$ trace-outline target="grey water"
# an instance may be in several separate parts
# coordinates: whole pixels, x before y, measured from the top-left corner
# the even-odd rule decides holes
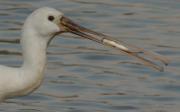
[[[78,23],[88,28],[110,35],[119,40],[125,41],[131,44],[162,54],[169,58],[171,62],[164,72],[159,72],[144,66],[140,64],[135,60],[121,53],[117,53],[110,48],[104,47],[94,42],[79,38],[73,35],[65,34],[59,36],[51,42],[47,52],[48,56],[48,65],[43,83],[39,89],[27,96],[10,99],[0,105],[0,112],[179,112],[180,110],[180,0],[0,0],[0,64],[11,66],[20,66],[22,62],[21,47],[19,43],[19,39],[21,34],[21,28],[26,17],[34,10],[40,7],[47,6],[55,8],[62,11],[67,16]]]

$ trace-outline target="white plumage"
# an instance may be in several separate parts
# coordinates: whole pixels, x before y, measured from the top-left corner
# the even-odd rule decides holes
[[[73,22],[69,19],[63,16],[63,13],[60,12],[52,8],[44,7],[39,9],[38,9],[31,14],[26,20],[23,26],[22,31],[21,43],[22,47],[22,51],[24,60],[22,65],[20,68],[16,68],[4,66],[0,66],[0,101],[2,101],[8,98],[19,96],[26,95],[32,92],[41,85],[43,79],[43,75],[46,67],[46,50],[48,46],[48,44],[55,35],[60,34],[64,32],[70,32],[77,35],[84,37],[102,44],[107,44],[111,46],[116,47],[121,50],[133,56],[137,56],[139,54],[135,55],[132,55],[133,51],[129,51],[131,50],[126,46],[120,44],[115,41],[112,40],[105,35],[93,31],[77,25],[77,24]],[[153,67],[159,69],[160,67],[148,61],[147,63]],[[168,62],[163,58],[155,58],[163,62]],[[107,41],[104,43],[103,39]],[[143,49],[139,49],[137,50],[141,50]],[[147,60],[142,60],[145,61]]]

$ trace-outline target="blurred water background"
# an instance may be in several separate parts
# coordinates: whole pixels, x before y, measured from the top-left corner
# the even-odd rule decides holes
[[[27,16],[34,10],[40,7],[47,6],[55,8],[65,13],[65,15],[82,25],[92,29],[112,36],[119,40],[122,40],[140,47],[157,52],[168,57],[171,61],[170,65],[166,67],[164,72],[155,71],[137,63],[138,62],[123,54],[118,53],[109,48],[97,44],[88,40],[81,39],[73,35],[64,34],[53,40],[48,50],[48,67],[45,75],[45,79],[41,87],[36,91],[28,96],[11,99],[0,105],[0,112],[179,112],[180,110],[180,0],[0,0],[0,63],[9,66],[20,66],[22,62],[21,47],[19,44],[19,40],[23,23]]]

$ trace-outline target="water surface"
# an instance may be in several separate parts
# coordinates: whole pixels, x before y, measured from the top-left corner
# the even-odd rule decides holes
[[[48,49],[48,67],[45,75],[45,79],[41,87],[36,91],[30,95],[24,97],[11,99],[0,105],[0,111],[3,112],[179,112],[180,108],[180,37],[180,17],[179,13],[180,9],[180,2],[177,0],[50,0],[0,0],[0,63],[9,66],[20,66],[22,62],[21,47],[19,44],[20,32],[22,25],[26,17],[34,10],[43,6],[49,6],[62,11],[69,17],[80,24],[92,29],[98,31],[111,35],[116,38],[138,46],[144,48],[154,51],[166,56],[171,60],[171,64],[165,69],[165,72],[158,72],[138,64],[137,61],[130,58],[122,54],[112,51],[112,49],[104,47],[88,40],[84,40],[72,35],[68,35],[58,36],[59,38],[54,39]]]

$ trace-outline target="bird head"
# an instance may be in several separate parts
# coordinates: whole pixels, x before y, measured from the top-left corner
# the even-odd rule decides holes
[[[28,30],[28,32],[32,32],[39,36],[36,37],[38,37],[47,40],[47,45],[50,41],[50,40],[58,34],[64,33],[67,32],[80,36],[87,39],[92,40],[104,45],[110,46],[119,50],[120,50],[126,54],[130,55],[134,57],[135,57],[141,61],[146,65],[161,71],[163,70],[163,67],[156,64],[152,61],[159,61],[166,65],[168,62],[168,60],[160,55],[155,54],[147,51],[141,48],[136,47],[128,44],[121,41],[118,41],[113,39],[109,36],[91,30],[81,26],[77,24],[70,19],[66,17],[65,17],[63,13],[55,9],[46,7],[44,7],[36,10],[28,17],[24,25],[24,30]],[[149,58],[151,59],[153,60],[149,60]]]

